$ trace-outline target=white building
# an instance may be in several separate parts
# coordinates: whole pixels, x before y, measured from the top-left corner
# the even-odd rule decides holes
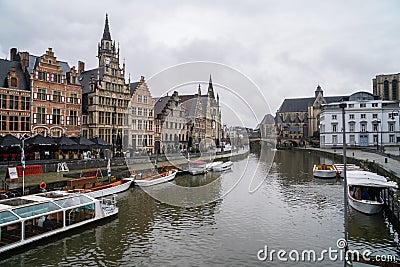
[[[373,95],[367,92],[357,92],[342,100],[347,104],[345,111],[346,141],[347,145],[355,147],[374,147],[399,146],[400,142],[399,101],[394,101],[380,100],[379,97]],[[321,148],[341,147],[343,143],[342,134],[342,110],[339,106],[340,102],[327,104],[322,106],[322,111],[320,115],[320,144]]]

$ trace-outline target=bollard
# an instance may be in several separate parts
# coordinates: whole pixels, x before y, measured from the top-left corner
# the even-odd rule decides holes
[[[354,156],[354,151],[352,154],[353,158]]]
[[[385,163],[388,163],[388,160],[385,156]]]

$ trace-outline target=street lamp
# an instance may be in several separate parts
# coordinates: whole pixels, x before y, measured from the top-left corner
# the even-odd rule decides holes
[[[375,124],[381,125],[381,120],[378,119],[372,122]],[[376,144],[377,142],[377,152],[379,149],[379,139],[377,134]],[[381,131],[380,129],[381,141],[381,146],[383,145],[382,140],[382,128],[380,125]],[[378,127],[377,130],[378,132]]]
[[[344,238],[346,242],[345,243],[344,251],[346,256],[347,256],[348,246],[348,227],[347,208],[347,204],[348,206],[347,199],[347,178],[346,171],[347,167],[346,166],[347,162],[346,155],[346,139],[345,118],[345,109],[347,106],[347,104],[343,102],[339,104],[339,108],[343,109],[342,110],[342,124],[343,132],[342,130],[343,138],[343,162],[344,166],[343,167],[344,187],[344,217],[345,225]],[[347,257],[344,262],[344,266],[346,267],[347,265],[347,259],[348,261]]]

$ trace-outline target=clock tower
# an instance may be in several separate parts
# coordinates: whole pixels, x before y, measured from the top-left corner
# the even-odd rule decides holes
[[[105,25],[103,35],[101,40],[98,46],[98,51],[99,67],[103,67],[104,66],[114,68],[118,68],[119,62],[119,46],[116,50],[115,44],[115,40],[114,43],[111,38],[110,30],[109,29],[108,16],[106,13]]]
[[[128,137],[126,121],[127,119],[128,107],[130,99],[130,92],[129,85],[125,81],[125,62],[122,63],[122,67],[120,67],[120,54],[119,45],[116,46],[115,42],[111,38],[108,16],[106,13],[103,35],[98,45],[98,67],[90,70],[82,71],[79,77],[79,80],[82,86],[82,112],[83,116],[82,135],[87,138],[99,137],[109,143],[113,144],[113,154],[116,155],[122,150]]]

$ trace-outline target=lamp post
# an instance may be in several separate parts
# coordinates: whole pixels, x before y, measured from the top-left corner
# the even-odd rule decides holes
[[[376,141],[377,143],[377,151],[379,151],[379,139],[378,135],[376,135],[377,137]],[[373,121],[374,123],[379,125],[381,124],[381,120],[378,119],[378,120]],[[380,130],[381,140],[381,146],[383,145],[382,142],[382,128],[380,125],[381,131]],[[378,132],[378,127],[377,130]]]
[[[339,106],[342,110],[342,120],[343,148],[343,160],[344,168],[343,166],[344,186],[344,227],[345,227],[344,231],[345,247],[344,246],[345,257],[344,266],[346,267],[347,265],[348,237],[348,227],[347,208],[347,204],[348,206],[347,199],[347,183],[346,166],[347,162],[346,155],[346,146],[347,146],[346,142],[346,138],[345,117],[345,109],[347,106],[347,104],[343,102],[339,104]]]
[[[22,172],[22,195],[24,195],[25,191],[25,185],[24,181],[25,171],[25,160],[24,147],[24,143],[25,139],[22,140],[21,154],[21,158]]]

